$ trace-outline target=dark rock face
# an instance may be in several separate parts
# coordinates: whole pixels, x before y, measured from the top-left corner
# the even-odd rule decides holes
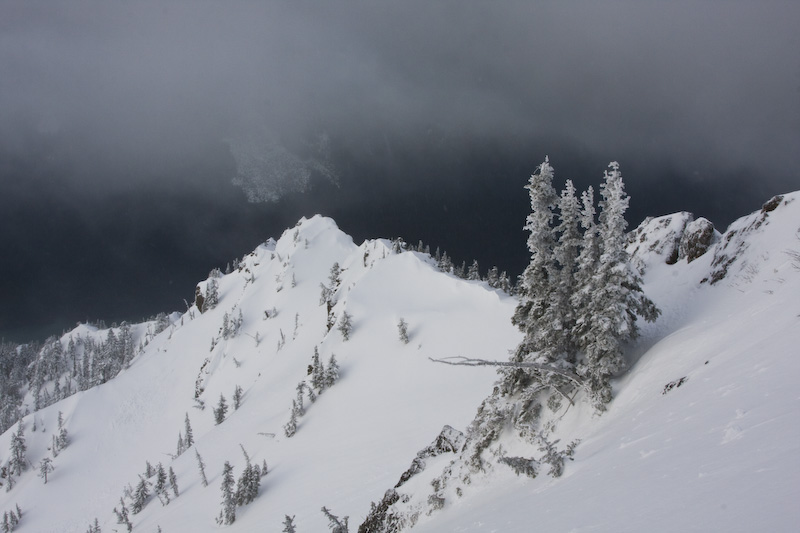
[[[783,195],[777,195],[772,198],[763,205],[761,211],[764,214],[772,211],[776,209],[784,199]]]
[[[399,493],[398,489],[414,476],[424,470],[426,466],[426,459],[449,453],[455,453],[461,450],[466,442],[465,434],[446,424],[433,443],[418,452],[411,465],[402,475],[400,479],[393,489],[389,489],[377,504],[373,502],[369,513],[365,520],[358,528],[358,533],[396,533],[414,524],[416,516],[406,516],[393,510],[393,505],[398,502],[405,503],[409,502],[409,496]]]
[[[198,285],[195,292],[195,304],[198,310],[202,313],[204,309],[204,305],[205,299],[202,291]]]
[[[687,262],[691,262],[706,253],[710,247],[718,242],[718,235],[712,223],[704,218],[700,218],[686,225],[678,247],[678,259],[686,258]]]

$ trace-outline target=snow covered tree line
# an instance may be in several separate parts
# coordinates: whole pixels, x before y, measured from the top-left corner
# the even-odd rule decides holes
[[[54,336],[41,343],[35,342],[19,345],[0,342],[0,433],[4,432],[32,410],[37,411],[79,392],[107,382],[129,366],[134,358],[153,337],[170,326],[170,319],[166,314],[161,313],[146,320],[147,329],[142,343],[136,344],[131,325],[124,321],[121,325],[114,324],[101,336],[80,335],[74,334],[65,342]],[[24,407],[26,389],[30,396],[28,409]],[[104,324],[99,324],[100,329],[106,329]]]
[[[296,397],[292,402],[289,421],[284,426],[284,432],[287,437],[291,437],[296,433],[298,420],[305,414],[304,396],[307,395],[311,404],[327,389],[334,385],[339,378],[339,368],[335,354],[331,354],[327,366],[321,362],[318,350],[315,346],[311,362],[308,366],[307,374],[311,378],[299,382],[296,388]]]
[[[468,266],[466,261],[462,261],[461,266],[456,266],[446,252],[437,247],[432,254],[429,245],[424,244],[420,239],[417,245],[409,245],[401,238],[397,238],[392,241],[391,246],[393,253],[401,253],[407,251],[412,251],[429,255],[434,261],[440,271],[454,275],[462,279],[474,281],[485,281],[492,288],[501,290],[509,294],[515,294],[515,285],[506,271],[500,271],[496,265],[487,270],[486,277],[481,275],[478,260],[474,259]]]
[[[559,197],[552,186],[554,172],[547,158],[532,176],[528,185],[532,210],[524,228],[530,233],[527,244],[532,258],[524,272],[518,289],[519,303],[511,320],[526,335],[510,359],[521,366],[502,369],[501,391],[506,395],[520,394],[525,402],[531,401],[531,392],[545,385],[564,400],[578,384],[586,390],[593,405],[601,410],[611,399],[610,378],[624,367],[623,343],[638,336],[637,316],[653,322],[661,312],[642,292],[640,278],[630,264],[627,252],[624,215],[629,203],[618,162],[610,163],[600,190],[599,215],[595,221],[593,190],[590,186],[578,202],[574,186],[569,179]]]

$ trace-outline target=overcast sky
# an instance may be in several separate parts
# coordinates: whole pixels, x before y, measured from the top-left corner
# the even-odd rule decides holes
[[[776,193],[799,188],[800,176],[800,3],[795,1],[589,2],[415,1],[112,2],[3,0],[0,9],[0,336],[15,339],[51,332],[85,318],[136,319],[161,310],[178,309],[209,269],[239,256],[303,216],[323,211],[358,238],[399,235],[440,245],[461,260],[477,257],[485,268],[495,263],[518,274],[526,259],[522,227],[528,202],[522,185],[538,163],[549,153],[559,186],[568,177],[583,187],[598,183],[609,160],[619,160],[631,197],[630,221],[683,209],[709,218],[721,228]],[[289,192],[278,203],[248,204],[244,192],[230,183],[243,166],[231,153],[230,143],[269,144],[303,160],[322,132],[329,137],[340,187],[316,177],[307,192]]]

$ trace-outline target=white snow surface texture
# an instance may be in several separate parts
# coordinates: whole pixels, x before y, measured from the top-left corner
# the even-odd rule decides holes
[[[181,494],[164,507],[153,495],[141,513],[131,516],[135,532],[282,531],[284,515],[294,516],[298,533],[329,531],[321,506],[341,517],[349,516],[353,532],[387,489],[393,487],[418,450],[428,445],[447,424],[464,431],[497,377],[492,369],[446,366],[428,359],[457,356],[504,360],[522,337],[509,321],[517,301],[483,282],[462,280],[439,271],[427,255],[414,252],[392,253],[390,241],[373,239],[358,246],[329,219],[315,215],[251,252],[237,269],[219,279],[219,304],[213,310],[170,315],[172,326],[154,337],[119,376],[102,385],[79,393],[23,418],[29,467],[10,491],[0,491],[0,515],[18,505],[24,512],[16,532],[85,532],[96,517],[103,531],[125,531],[112,513],[127,483],[135,487],[147,461],[175,469]],[[581,439],[562,477],[521,478],[499,464],[431,515],[421,514],[413,532],[800,531],[800,263],[790,252],[800,250],[800,193],[785,194],[775,209],[756,212],[735,222],[702,257],[668,265],[656,242],[675,225],[666,217],[648,220],[638,235],[654,246],[631,246],[644,272],[644,291],[663,311],[656,323],[642,325],[642,336],[628,347],[629,370],[614,381],[614,399],[602,415],[583,402],[573,407],[554,432],[562,443]],[[218,526],[222,464],[230,460],[237,478],[245,465],[240,443],[256,465],[270,465],[255,501],[239,508],[233,525]],[[307,376],[315,346],[325,364],[334,353],[341,369],[339,381],[306,407],[293,438],[283,435],[297,384]],[[328,332],[320,292],[335,261],[343,268],[334,314],[350,313],[354,329],[346,342],[336,326]],[[53,461],[55,468],[44,485],[35,467],[48,452],[61,410],[71,442]],[[172,458],[188,412],[197,449],[205,461],[209,487],[202,487],[193,449]],[[219,336],[224,314],[242,311],[240,334],[226,340]],[[222,393],[231,405],[226,421],[215,426],[212,411]],[[0,437],[0,461],[5,462],[16,425]],[[206,410],[194,407],[195,384],[200,374]],[[107,335],[84,325],[62,337],[65,346],[71,335]],[[397,323],[407,321],[410,343],[399,341]],[[724,261],[726,274],[712,285],[707,278]],[[245,391],[238,411],[231,406],[236,385]],[[137,344],[144,338],[148,323],[133,327]],[[682,379],[682,384],[664,393],[666,384]],[[278,316],[264,318],[274,307]]]

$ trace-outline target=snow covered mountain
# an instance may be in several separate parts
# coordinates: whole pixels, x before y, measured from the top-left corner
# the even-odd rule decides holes
[[[23,511],[15,531],[87,531],[96,519],[101,531],[126,531],[113,510],[121,511],[120,497],[129,507],[147,464],[173,470],[180,491],[146,497],[142,511],[129,515],[134,531],[282,531],[287,514],[299,532],[328,531],[329,520],[320,508],[349,521],[350,530],[374,531],[378,522],[363,523],[392,486],[397,497],[378,510],[402,519],[416,531],[672,531],[676,530],[795,531],[800,527],[800,399],[795,382],[800,370],[796,347],[800,345],[800,192],[770,200],[761,210],[737,221],[721,236],[706,220],[683,213],[647,220],[631,234],[630,250],[645,279],[644,290],[663,312],[628,349],[629,370],[614,382],[614,399],[601,416],[583,402],[557,413],[553,434],[561,448],[575,441],[574,455],[561,476],[524,477],[496,461],[466,483],[441,484],[460,466],[459,447],[480,403],[491,391],[497,375],[490,369],[439,365],[429,359],[456,356],[503,360],[522,338],[510,321],[516,299],[480,281],[469,281],[441,272],[427,254],[399,251],[396,244],[382,239],[356,244],[325,217],[307,219],[245,256],[229,274],[216,273],[198,285],[198,298],[186,312],[130,327],[127,337],[135,349],[116,377],[29,414],[0,437],[0,460],[6,465],[21,426],[27,471],[1,479],[0,514]],[[237,508],[234,524],[220,525],[224,463],[229,462],[237,479],[249,464],[267,467],[255,500]],[[83,325],[61,337],[61,347],[80,361],[82,339],[107,340],[110,332]],[[304,413],[296,419],[294,436],[287,429],[300,389]],[[58,443],[59,412],[68,435],[66,447]],[[512,434],[495,454],[516,453]],[[39,474],[45,457],[53,460],[46,484]],[[78,389],[79,364],[73,361],[68,374]],[[203,484],[196,454],[202,457],[209,486]],[[30,389],[23,402],[31,412],[36,400]],[[226,415],[217,417],[221,395],[229,406]],[[47,382],[41,389],[52,396],[57,382]],[[330,372],[332,355],[338,365],[338,378]],[[187,449],[187,413],[193,442]]]

